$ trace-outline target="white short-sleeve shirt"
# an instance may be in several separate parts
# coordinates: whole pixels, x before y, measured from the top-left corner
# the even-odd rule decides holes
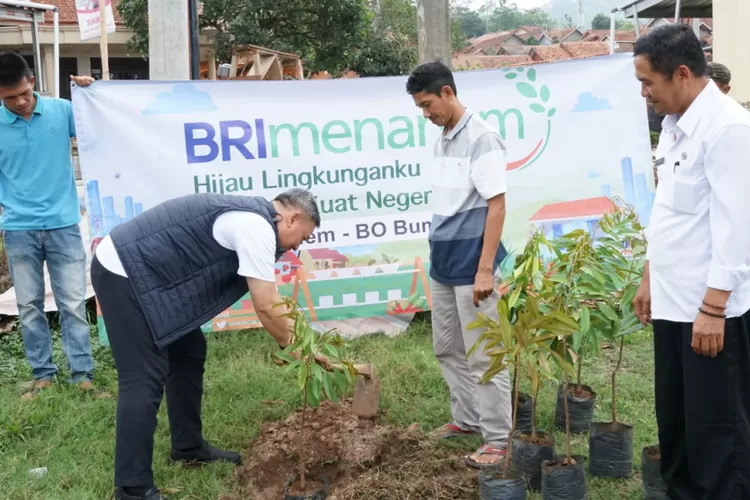
[[[275,282],[275,274],[274,270],[276,246],[276,237],[273,228],[262,216],[251,212],[241,211],[229,211],[219,216],[214,223],[213,232],[213,237],[222,247],[237,252],[239,263],[237,272],[240,276],[271,282]],[[104,268],[113,273],[126,278],[127,274],[122,265],[111,238],[107,235],[95,249],[95,255]]]

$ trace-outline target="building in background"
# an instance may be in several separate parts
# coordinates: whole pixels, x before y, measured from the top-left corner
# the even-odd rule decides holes
[[[100,48],[100,42],[98,38],[82,42],[80,33],[75,0],[35,0],[40,3],[56,5],[59,11],[60,39],[60,74],[56,76],[60,81],[60,89],[61,97],[70,99],[69,75],[90,75],[96,78],[101,78],[102,67]],[[118,0],[112,0],[116,31],[108,36],[110,79],[149,79],[149,63],[142,55],[129,53],[128,43],[134,32],[125,25],[117,10]],[[24,56],[36,75],[41,73],[34,66],[32,24],[0,19],[0,50],[8,50],[17,52]],[[42,93],[51,95],[55,84],[51,76],[54,72],[52,14],[47,12],[44,23],[39,27],[39,41],[41,49],[42,80],[40,86]],[[201,59],[208,67],[216,64],[213,54],[213,46],[207,36],[201,36]]]

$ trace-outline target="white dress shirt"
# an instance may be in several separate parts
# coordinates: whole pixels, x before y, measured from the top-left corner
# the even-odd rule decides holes
[[[656,154],[659,181],[649,228],[647,257],[649,261],[652,319],[694,323],[708,287],[731,292],[726,311],[727,317],[738,317],[750,310],[750,113],[730,97],[723,93],[711,80],[682,116],[670,115],[665,117]]]

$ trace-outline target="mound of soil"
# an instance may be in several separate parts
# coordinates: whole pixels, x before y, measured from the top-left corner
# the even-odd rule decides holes
[[[405,431],[380,424],[374,420],[360,419],[350,411],[351,401],[346,399],[339,405],[325,401],[318,409],[299,410],[283,421],[270,423],[264,426],[247,454],[248,460],[237,472],[238,485],[242,492],[242,497],[258,500],[283,500],[285,482],[298,472],[298,450],[301,444],[308,475],[323,477],[328,481],[329,500],[461,499],[466,500],[479,498],[477,473],[464,465],[460,453],[439,447],[431,442],[414,426]]]

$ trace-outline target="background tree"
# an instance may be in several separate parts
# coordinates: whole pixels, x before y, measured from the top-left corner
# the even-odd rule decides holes
[[[453,9],[452,14],[452,19],[457,22],[465,37],[470,38],[476,38],[486,33],[486,24],[479,14],[479,13],[464,6],[460,6]]]
[[[303,59],[306,69],[310,71],[327,70],[332,73],[337,73],[347,68],[368,39],[373,20],[373,14],[366,0],[204,0],[203,12],[199,23],[202,29],[212,28],[217,48],[218,60],[227,61],[233,45],[250,43],[296,54]],[[135,31],[130,43],[131,50],[143,54],[148,54],[148,9],[147,0],[121,0],[117,8],[126,25]]]
[[[602,13],[598,13],[593,19],[591,25],[593,29],[609,29],[611,24],[611,20],[610,16],[608,16]]]
[[[598,13],[592,20],[592,29],[610,29],[611,25],[611,17],[606,15],[602,13]],[[630,31],[634,29],[633,23],[620,19],[615,19],[615,26],[617,30]]]

